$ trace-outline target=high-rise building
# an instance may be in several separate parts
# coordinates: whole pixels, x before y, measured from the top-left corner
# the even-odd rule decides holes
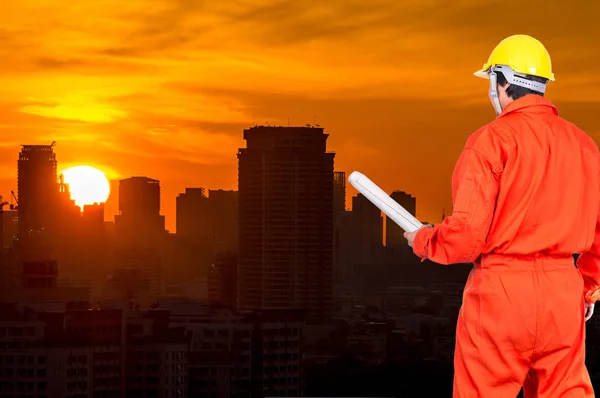
[[[339,298],[339,292],[348,290],[356,263],[360,252],[360,237],[357,230],[356,215],[351,211],[343,211],[337,216],[339,217],[335,227],[334,240],[334,293],[336,290]]]
[[[51,287],[55,286],[58,269],[57,264],[61,262],[60,250],[64,245],[64,231],[61,216],[65,216],[66,210],[64,199],[69,193],[65,186],[61,185],[57,176],[57,162],[53,143],[49,145],[23,145],[17,162],[18,182],[17,202],[18,210],[18,240],[14,241],[13,276],[13,281],[10,285],[15,288],[26,286],[31,287],[38,286]]]
[[[211,266],[216,260],[217,252],[237,252],[237,240],[238,192],[231,190],[208,190],[208,197],[204,188],[186,188],[185,193],[181,193],[177,198],[176,207],[177,230],[175,238],[180,251],[175,257],[180,257],[171,269],[180,278],[185,275],[189,277],[206,277]],[[170,261],[176,259],[171,257]]]
[[[210,240],[212,235],[211,228],[212,224],[208,198],[204,188],[186,188],[185,193],[181,193],[176,199],[176,230],[177,236],[192,240],[199,244]]]
[[[356,259],[358,263],[367,264],[376,260],[376,256],[379,254],[383,244],[383,219],[381,211],[360,193],[352,199],[352,210],[354,221],[354,225],[356,229],[356,241],[359,246]]]
[[[207,197],[204,188],[186,188],[185,193],[181,193],[176,200],[176,222],[177,236],[192,241],[196,244],[206,243],[212,252],[212,263],[216,253],[223,251],[237,251],[237,245],[238,191],[229,190],[209,190]]]
[[[233,190],[220,190],[209,190],[209,201],[212,218],[213,246],[215,253],[222,252],[233,252],[237,251],[238,215],[238,192]]]
[[[339,217],[340,213],[346,210],[346,172],[334,172],[334,191],[333,195],[334,217],[334,221]]]
[[[208,297],[211,301],[235,308],[237,304],[237,253],[233,252],[217,252],[215,264],[212,265],[208,276]]]
[[[117,179],[109,181],[110,189],[109,196],[104,205],[104,220],[108,222],[114,222],[115,215],[119,214],[119,202],[118,198],[120,181]]]
[[[0,248],[11,246],[18,233],[18,210],[0,210],[0,225],[1,233]]]
[[[348,232],[353,232],[348,229],[349,214],[352,214],[346,211],[346,172],[334,172],[333,195],[333,216],[334,224],[333,231],[334,235],[333,242],[334,247],[333,262],[334,300],[337,293],[343,287],[347,280],[347,263],[346,259],[352,255],[347,250]]]
[[[29,231],[36,231],[49,227],[52,223],[57,204],[59,193],[59,183],[57,177],[57,161],[52,145],[23,145],[18,160],[18,190],[19,232],[22,236]]]
[[[93,229],[99,231],[103,229],[104,225],[104,203],[96,203],[94,204],[84,205],[82,215],[83,225],[87,228]]]
[[[142,307],[154,301],[161,292],[162,270],[162,261],[164,246],[167,235],[164,216],[160,214],[160,181],[144,177],[132,177],[119,182],[119,214],[115,216],[116,241],[116,259],[118,272],[124,269],[130,269],[140,275],[137,281],[140,291],[136,299]]]
[[[160,214],[161,198],[160,181],[146,177],[133,177],[125,179],[119,181],[119,210],[120,214],[131,215],[139,215],[141,218],[145,217],[150,218],[155,217]]]
[[[91,285],[92,293],[95,297],[99,296],[102,290],[102,286],[111,270],[106,266],[113,263],[112,254],[108,248],[111,247],[106,231],[104,219],[104,205],[99,203],[84,206],[80,222],[79,235],[77,238],[79,249],[77,252],[79,269],[85,263],[85,272],[80,272],[88,278],[91,278]]]
[[[22,281],[22,288],[28,289],[29,288],[42,288],[49,289],[57,287],[58,269],[58,265],[56,261],[40,261],[36,262],[23,262]]]
[[[131,177],[131,178],[120,180],[119,187],[119,214],[115,216],[115,225],[119,239],[126,241],[129,245],[136,246],[152,246],[156,244],[163,238],[166,233],[165,226],[165,217],[160,214],[161,204],[160,181],[145,177]]]
[[[403,245],[407,244],[407,240],[403,237],[404,232],[401,227],[388,217],[386,217],[386,246]],[[402,191],[393,191],[390,196],[393,199],[407,210],[411,215],[416,216],[416,198]]]
[[[274,308],[298,308],[306,310],[309,321],[318,322],[328,319],[332,312],[333,270],[333,174],[334,154],[326,151],[327,136],[322,128],[304,127],[270,127],[258,126],[243,131],[247,146],[239,150],[239,262],[238,269],[239,307],[243,309]]]

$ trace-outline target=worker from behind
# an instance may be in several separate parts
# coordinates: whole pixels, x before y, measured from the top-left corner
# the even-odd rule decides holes
[[[497,115],[494,121],[481,128],[469,137],[456,165],[452,179],[453,213],[440,224],[404,234],[416,255],[440,264],[475,263],[467,280],[457,324],[454,363],[455,370],[453,396],[457,398],[515,398],[523,386],[525,397],[551,398],[566,397],[593,397],[594,393],[585,364],[585,322],[593,312],[593,305],[600,295],[600,153],[594,141],[575,125],[560,117],[556,106],[544,96],[547,83],[554,80],[550,56],[543,44],[528,35],[513,35],[500,42],[476,76],[489,79],[489,96]],[[571,256],[581,252],[575,267]]]

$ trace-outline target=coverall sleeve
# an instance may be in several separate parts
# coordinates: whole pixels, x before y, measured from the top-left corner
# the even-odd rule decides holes
[[[580,255],[577,261],[577,266],[583,277],[584,281],[584,288],[585,300],[590,303],[595,303],[600,297],[600,211],[596,225],[594,241],[590,249]]]
[[[413,243],[413,252],[423,260],[428,259],[439,264],[470,263],[475,261],[483,250],[492,220],[499,188],[498,174],[495,169],[482,153],[473,148],[465,148],[461,154],[455,168],[453,176],[453,213],[441,223],[432,228],[423,228],[419,230]]]

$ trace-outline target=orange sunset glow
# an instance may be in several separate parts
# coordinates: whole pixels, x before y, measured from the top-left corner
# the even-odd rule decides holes
[[[83,209],[83,206],[98,203],[104,203],[108,199],[110,192],[110,186],[108,180],[103,172],[95,168],[88,166],[76,166],[65,169],[62,173],[64,177],[64,182],[69,185],[70,194],[76,205]]]
[[[467,136],[495,117],[487,95],[487,82],[472,75],[482,65],[495,45],[504,37],[518,33],[530,34],[543,42],[553,58],[556,81],[549,85],[547,96],[558,106],[560,113],[600,141],[600,121],[597,116],[600,99],[600,78],[597,72],[600,2],[587,1],[532,1],[523,12],[522,2],[469,0],[275,1],[254,0],[238,1],[70,1],[24,0],[0,5],[0,168],[0,193],[6,197],[16,188],[16,160],[20,144],[47,144],[56,139],[56,153],[61,168],[85,164],[97,166],[110,179],[141,175],[161,181],[163,212],[168,230],[175,231],[175,197],[187,187],[237,189],[237,148],[244,146],[242,130],[256,124],[287,125],[320,124],[330,136],[327,147],[336,152],[335,169],[349,173],[358,169],[388,192],[398,188],[418,197],[418,218],[439,223],[443,209],[451,210],[450,175]]]

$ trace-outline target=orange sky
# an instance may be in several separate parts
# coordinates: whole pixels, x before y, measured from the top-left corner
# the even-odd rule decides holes
[[[175,229],[175,196],[186,187],[237,189],[237,148],[243,146],[242,130],[256,123],[305,125],[316,119],[330,135],[329,148],[337,152],[336,171],[362,171],[386,190],[401,189],[416,195],[419,218],[438,223],[443,207],[451,209],[450,178],[453,166],[468,134],[494,117],[487,95],[487,83],[471,74],[484,63],[495,44],[509,34],[528,33],[544,42],[553,57],[556,80],[549,88],[548,97],[558,105],[562,115],[579,125],[600,142],[600,77],[596,69],[600,62],[598,17],[600,3],[588,0],[564,1],[416,0],[311,0],[281,1],[247,0],[200,1],[184,0],[88,0],[84,1],[22,0],[0,2],[0,194],[7,196],[16,186],[16,161],[20,143],[41,144],[57,141],[56,151],[61,167],[85,163],[105,170],[110,177],[144,175],[161,180],[164,211],[169,229]]]

